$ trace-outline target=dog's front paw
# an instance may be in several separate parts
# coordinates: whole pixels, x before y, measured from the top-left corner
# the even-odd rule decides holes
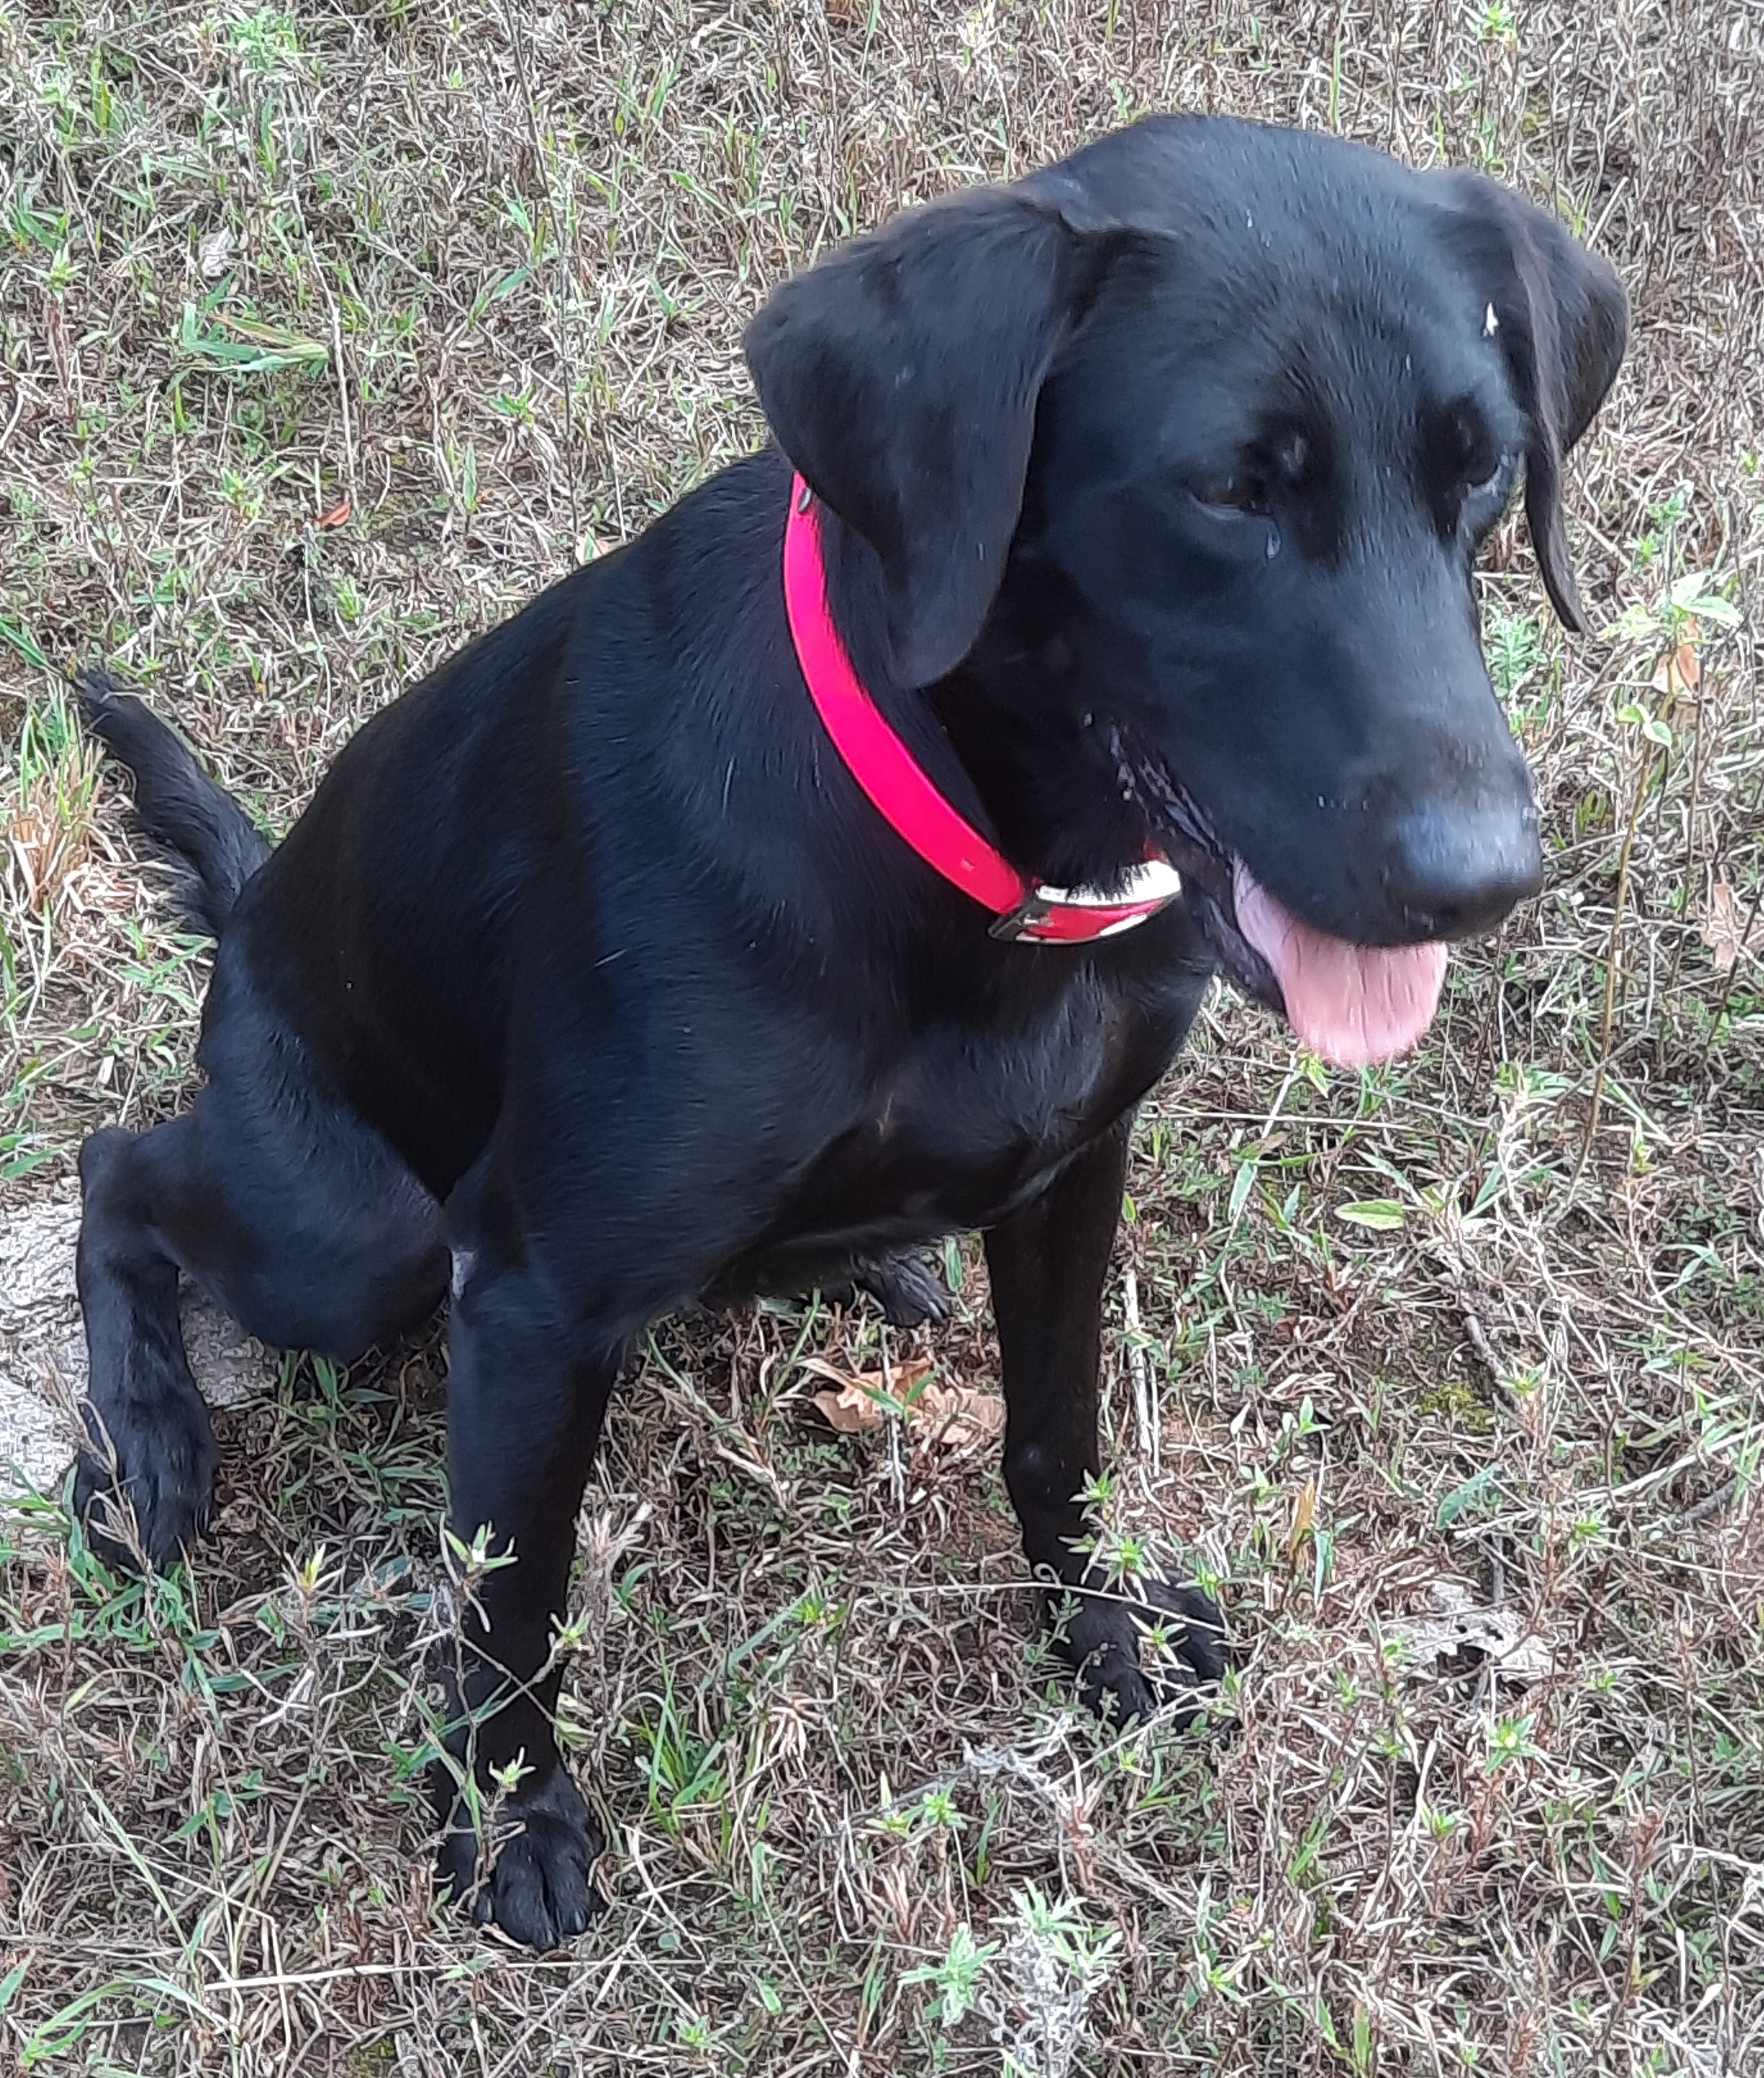
[[[206,1405],[193,1390],[162,1396],[143,1417],[112,1415],[104,1430],[92,1420],[93,1441],[77,1460],[73,1506],[94,1553],[115,1572],[137,1572],[142,1557],[154,1571],[168,1572],[208,1528],[218,1452]]]
[[[579,1789],[565,1769],[559,1765],[535,1785],[521,1786],[494,1807],[490,1867],[484,1872],[482,1844],[463,1802],[455,1799],[437,1857],[437,1884],[442,1893],[467,1905],[478,1925],[494,1923],[511,1940],[539,1951],[554,1950],[581,1934],[605,1904],[592,1880],[592,1869],[605,1843]]]
[[[951,1309],[950,1293],[930,1261],[917,1252],[861,1260],[853,1265],[852,1285],[875,1301],[889,1324],[902,1329],[946,1321]]]
[[[1144,1576],[1112,1589],[1093,1567],[1083,1586],[1052,1598],[1049,1611],[1054,1643],[1076,1670],[1081,1699],[1106,1721],[1122,1726],[1169,1707],[1178,1727],[1189,1725],[1203,1710],[1216,1707],[1218,1690],[1227,1668],[1223,1619],[1217,1604],[1199,1588],[1180,1587]]]

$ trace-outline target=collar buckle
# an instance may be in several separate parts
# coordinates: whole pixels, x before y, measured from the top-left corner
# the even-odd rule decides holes
[[[1065,889],[1040,883],[1032,886],[1016,909],[1003,915],[990,927],[992,937],[1007,942],[1088,942],[1118,935],[1137,927],[1166,908],[1181,894],[1183,883],[1179,872],[1165,859],[1150,857],[1132,870],[1119,890],[1106,892],[1093,888]]]

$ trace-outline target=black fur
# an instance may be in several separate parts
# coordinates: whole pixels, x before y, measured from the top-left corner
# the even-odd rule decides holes
[[[82,1506],[121,1482],[146,1558],[167,1563],[204,1519],[215,1450],[177,1337],[177,1276],[195,1276],[258,1335],[348,1357],[420,1321],[452,1279],[449,1469],[454,1528],[515,1550],[463,1622],[455,1767],[527,1766],[507,1813],[518,1835],[491,1866],[445,1775],[443,1875],[518,1939],[546,1945],[586,1923],[598,1835],[553,1742],[551,1629],[565,1600],[577,1510],[621,1352],[649,1320],[676,1304],[855,1280],[909,1313],[936,1310],[935,1286],[891,1259],[954,1229],[984,1228],[1008,1403],[1004,1470],[1029,1559],[1071,1609],[1059,1634],[1092,1701],[1125,1715],[1193,1694],[1222,1670],[1216,1611],[1192,1589],[1109,1593],[1080,1548],[1097,1450],[1099,1316],[1134,1110],[1174,1058],[1218,959],[1241,958],[1208,861],[1231,853],[1314,926],[1372,945],[1483,929],[1537,885],[1541,864],[1529,783],[1481,664],[1469,572],[1520,472],[1552,596],[1572,617],[1559,467],[1614,375],[1624,331],[1616,278],[1547,220],[1484,182],[1419,175],[1334,140],[1196,119],[1141,125],[1029,181],[910,214],[781,287],[749,335],[753,373],[780,443],[710,480],[628,547],[569,576],[364,726],[274,856],[175,741],[126,698],[94,698],[93,726],[134,769],[143,822],[195,864],[219,943],[200,1056],[207,1085],[184,1118],[88,1143],[79,1272],[90,1349],[94,1445],[80,1475]],[[877,818],[823,734],[793,655],[779,572],[792,463],[823,499],[833,612],[873,693],[948,794],[1028,872],[1064,885],[1116,878],[1155,840],[1195,851],[1193,898],[1126,936],[1079,949],[1006,944]],[[1158,1674],[1139,1650],[1148,1623],[1168,1621],[1176,1657]]]
[[[187,866],[193,878],[189,902],[195,918],[209,934],[217,937],[246,883],[270,856],[271,845],[235,801],[206,774],[187,745],[136,697],[121,690],[108,674],[94,671],[83,673],[77,684],[78,706],[86,726],[134,775],[136,814],[146,835]]]

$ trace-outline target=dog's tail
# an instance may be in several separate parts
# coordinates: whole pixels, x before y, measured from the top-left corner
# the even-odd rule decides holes
[[[77,683],[78,705],[86,726],[133,774],[136,813],[147,836],[170,852],[190,875],[189,901],[196,923],[217,937],[247,881],[269,857],[272,847],[236,800],[207,774],[183,740],[138,699],[121,690],[105,673],[95,671],[82,674]]]

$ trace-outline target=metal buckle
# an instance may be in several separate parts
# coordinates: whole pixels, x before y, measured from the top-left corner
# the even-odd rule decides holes
[[[1033,888],[1014,911],[1000,916],[990,926],[990,935],[1001,941],[1018,942],[1028,936],[1030,927],[1047,918],[1057,891]]]
[[[1138,913],[1103,924],[1076,943],[1092,942],[1131,930],[1169,905],[1183,891],[1182,876],[1167,860],[1150,858],[1132,870],[1119,890],[1106,892],[1093,888],[1065,889],[1038,883],[1032,887],[1017,909],[999,918],[990,927],[990,935],[1001,940],[1042,942],[1034,929],[1060,910],[1106,910],[1138,905]]]

